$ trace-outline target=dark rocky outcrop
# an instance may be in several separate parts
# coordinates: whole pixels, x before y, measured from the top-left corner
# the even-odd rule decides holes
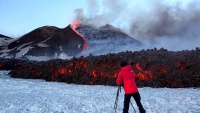
[[[0,34],[0,38],[13,39],[11,37]]]
[[[52,26],[46,26],[38,28],[32,31],[17,39],[13,39],[13,41],[7,44],[2,46],[2,49],[0,49],[0,56],[1,54],[5,54],[7,55],[3,57],[7,57],[8,56],[12,58],[16,58],[32,56],[38,57],[41,56],[46,56],[51,58],[56,56],[55,55],[59,56],[62,53],[64,53],[70,56],[73,56],[80,53],[83,50],[85,41],[82,38],[82,37],[73,30],[69,24],[66,28],[62,29]],[[4,47],[7,50],[3,50]]]

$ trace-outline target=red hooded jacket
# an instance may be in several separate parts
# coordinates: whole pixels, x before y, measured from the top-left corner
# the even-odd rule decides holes
[[[117,82],[116,80],[117,85],[122,85],[123,83],[124,87],[125,94],[130,94],[138,92],[138,90],[137,86],[135,82],[135,74],[131,66],[132,65],[128,65],[126,66],[121,68],[121,69],[118,75]]]

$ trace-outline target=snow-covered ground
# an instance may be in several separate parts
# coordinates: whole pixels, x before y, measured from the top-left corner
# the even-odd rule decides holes
[[[24,79],[20,79],[10,78],[7,71],[0,71],[0,113],[113,113],[113,109],[116,96],[117,87],[111,86],[89,85],[79,85],[62,83],[54,82],[47,82],[43,80]],[[142,102],[147,113],[200,113],[200,88],[182,88],[178,89],[166,88],[150,88],[147,87],[143,88],[139,88],[140,93],[142,98]],[[123,108],[123,90],[119,96],[118,106],[117,113],[121,113]],[[132,102],[134,105],[134,107],[138,113],[135,103],[132,98]],[[133,109],[130,105],[130,113],[134,113]]]

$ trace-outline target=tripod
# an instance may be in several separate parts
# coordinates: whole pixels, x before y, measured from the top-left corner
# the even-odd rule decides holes
[[[121,86],[118,86],[117,94],[116,97],[114,107],[114,113],[116,113],[117,106],[119,94],[121,91]],[[131,101],[130,100],[131,105],[133,108],[135,113],[136,113],[136,110],[135,110],[133,105]]]

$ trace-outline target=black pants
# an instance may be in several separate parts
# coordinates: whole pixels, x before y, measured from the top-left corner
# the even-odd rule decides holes
[[[124,97],[124,106],[123,113],[128,113],[129,107],[129,105],[131,97],[133,97],[139,109],[140,113],[145,113],[145,111],[142,105],[140,99],[141,101],[141,98],[139,92],[131,94],[125,94]]]

